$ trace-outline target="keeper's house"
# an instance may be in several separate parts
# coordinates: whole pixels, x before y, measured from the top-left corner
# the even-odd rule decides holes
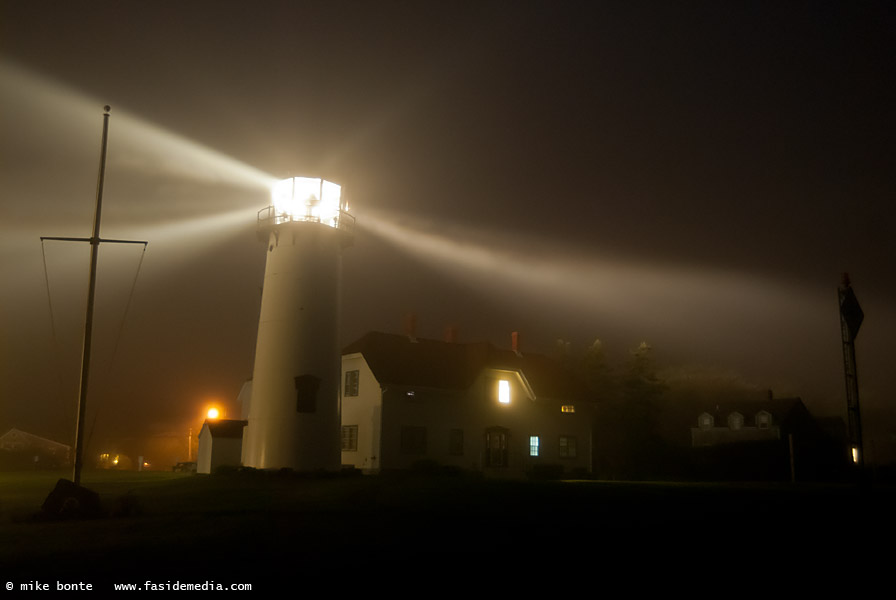
[[[408,468],[427,463],[481,471],[491,476],[520,476],[534,470],[583,474],[591,470],[591,407],[580,386],[560,364],[544,356],[520,352],[517,334],[512,335],[513,350],[501,350],[488,343],[464,344],[375,332],[370,332],[344,349],[342,361],[342,463],[369,473]]]

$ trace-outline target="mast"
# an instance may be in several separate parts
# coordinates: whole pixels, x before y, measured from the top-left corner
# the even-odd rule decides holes
[[[104,240],[100,238],[100,228],[108,134],[108,126],[111,107],[107,104],[104,108],[100,161],[98,175],[94,222],[91,238],[49,237],[41,237],[41,240],[71,241],[88,242],[91,246],[90,266],[87,303],[84,330],[78,404],[75,438],[75,454],[73,462],[73,483],[80,485],[81,473],[83,462],[83,448],[84,426],[87,400],[95,297],[99,248],[101,242],[124,243],[137,243],[145,246],[149,243],[145,241],[117,240]]]

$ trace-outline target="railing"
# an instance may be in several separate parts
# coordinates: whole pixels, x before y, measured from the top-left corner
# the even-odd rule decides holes
[[[337,214],[332,225],[328,222],[322,222],[320,218],[312,215],[293,215],[275,212],[274,206],[269,206],[258,211],[257,218],[259,228],[269,227],[291,222],[315,222],[324,224],[338,229],[344,231],[349,234],[353,234],[355,225],[355,217],[347,212],[340,210]]]

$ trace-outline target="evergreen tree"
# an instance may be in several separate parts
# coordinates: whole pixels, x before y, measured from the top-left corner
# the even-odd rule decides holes
[[[621,384],[620,397],[620,424],[624,437],[625,470],[632,476],[642,477],[655,475],[659,468],[659,463],[662,459],[662,443],[659,439],[657,417],[660,408],[659,404],[666,386],[657,375],[650,347],[646,342],[642,342],[633,352]]]

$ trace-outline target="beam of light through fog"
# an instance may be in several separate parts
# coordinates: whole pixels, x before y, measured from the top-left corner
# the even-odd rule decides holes
[[[119,167],[157,175],[165,175],[206,182],[224,183],[251,188],[263,187],[269,189],[276,178],[244,163],[145,121],[114,105],[113,99],[108,99],[112,106],[112,122],[110,135],[114,135],[115,153],[110,152],[108,169]],[[4,111],[10,116],[14,114],[25,119],[18,118],[5,126],[4,137],[16,136],[28,144],[31,136],[51,136],[57,146],[71,140],[64,135],[54,136],[72,129],[82,132],[86,126],[95,138],[101,122],[102,106],[106,103],[37,76],[5,60],[0,60],[0,92],[6,104]],[[28,123],[40,122],[42,127],[25,129]]]
[[[254,208],[249,207],[226,212],[191,218],[174,220],[148,225],[122,225],[115,229],[128,237],[142,236],[152,241],[154,251],[158,246],[163,252],[167,250],[181,255],[185,252],[189,254],[200,253],[227,241],[237,233],[249,231],[254,232],[256,224]]]
[[[778,327],[787,318],[797,327],[828,315],[830,299],[780,282],[744,274],[682,266],[637,264],[611,261],[591,256],[576,256],[572,248],[548,247],[533,238],[439,226],[439,233],[428,226],[402,216],[373,211],[366,211],[358,215],[358,226],[411,255],[453,273],[459,280],[489,292],[492,297],[511,299],[521,294],[599,321],[629,323],[634,331],[679,333],[691,329],[692,335],[723,342],[723,336],[739,328],[754,336],[760,331]],[[729,340],[739,344],[745,340]]]
[[[39,236],[87,237],[94,208],[103,104],[112,104],[102,237],[148,240],[149,246],[139,288],[149,284],[156,305],[181,299],[172,292],[170,282],[215,247],[254,231],[256,211],[270,203],[270,187],[276,178],[239,161],[139,119],[110,98],[99,100],[52,82],[0,58],[0,98],[3,102],[0,172],[4,181],[3,216],[0,220],[0,278],[15,285],[6,286],[0,324],[4,334],[0,350],[0,397],[4,403],[17,398],[15,407],[0,407],[0,412],[15,420],[30,412],[60,414],[65,422],[71,417],[69,389],[80,346],[88,269],[87,244],[48,241],[46,249],[52,316],[49,309]],[[100,342],[94,368],[105,369],[114,345],[142,249],[135,245],[104,244],[101,256],[96,337]],[[95,383],[95,411],[105,388],[102,376]],[[227,265],[206,266],[203,271],[227,270]],[[65,423],[57,427],[59,437],[68,435]],[[49,318],[55,319],[56,336],[51,336]],[[60,387],[54,383],[60,376],[67,384]]]
[[[198,255],[254,225],[256,211],[270,203],[269,191],[276,178],[237,160],[137,118],[112,104],[103,237],[148,240],[152,253],[170,265]],[[3,205],[6,218],[0,220],[2,255],[0,270],[13,274],[32,296],[44,286],[38,237],[44,235],[87,236],[93,208],[103,102],[48,80],[6,60],[0,58],[0,97],[4,101],[2,151],[7,187]],[[174,190],[163,202],[138,202],[133,195],[141,190],[115,193],[136,174],[149,178],[155,184]],[[44,173],[15,168],[20,156],[39,157]],[[57,269],[53,277],[84,277],[80,269],[61,271]],[[229,193],[227,202],[220,202],[214,191],[229,189],[243,190]],[[200,185],[184,190],[171,181],[193,181]],[[74,249],[53,248],[52,253],[70,252]],[[243,208],[236,201],[247,198]]]

